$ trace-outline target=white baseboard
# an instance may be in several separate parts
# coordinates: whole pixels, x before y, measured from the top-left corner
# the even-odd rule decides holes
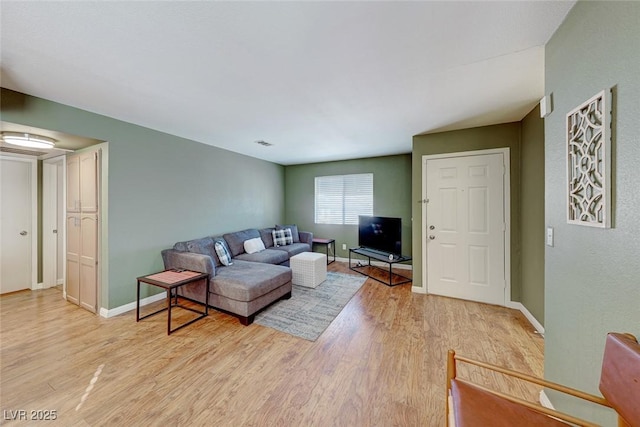
[[[42,282],[38,283],[36,283],[32,288],[32,290],[39,290],[44,289],[44,283]]]
[[[100,308],[100,316],[106,318],[113,317],[127,312],[136,309],[136,301],[129,303],[112,309]],[[166,299],[166,292],[161,292],[157,294],[140,300],[140,305],[141,307],[158,301]]]
[[[546,394],[544,390],[540,390],[539,400],[541,405],[549,409],[551,409],[555,410],[555,408]]]
[[[423,294],[427,294],[427,290],[426,287],[422,287],[412,286],[412,292],[415,293]]]
[[[507,304],[508,308],[516,309],[523,313],[523,314],[529,321],[537,331],[539,333],[544,336],[544,327],[540,323],[529,311],[523,304],[519,302],[512,301]]]

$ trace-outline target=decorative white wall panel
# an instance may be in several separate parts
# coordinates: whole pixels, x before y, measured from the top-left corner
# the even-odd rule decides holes
[[[610,127],[610,105],[607,91],[603,90],[599,93],[567,114],[566,126],[567,152],[568,200],[567,223],[574,224],[601,227],[610,227]]]

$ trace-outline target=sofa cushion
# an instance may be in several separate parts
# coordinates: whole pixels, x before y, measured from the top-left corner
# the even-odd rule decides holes
[[[292,234],[290,229],[283,229],[279,230],[273,230],[272,234],[273,236],[274,246],[276,247],[288,245],[293,243]]]
[[[278,248],[269,248],[256,253],[251,254],[245,253],[239,255],[234,258],[246,261],[259,262],[272,264],[276,264],[275,265],[284,263],[288,261],[289,257],[288,252],[281,250],[277,250]]]
[[[204,237],[200,239],[187,240],[186,242],[179,242],[173,245],[173,249],[182,252],[192,252],[197,254],[206,255],[213,257],[216,252],[213,245],[213,239],[210,237]]]
[[[274,250],[279,250],[287,253],[289,258],[300,253],[305,252],[311,252],[311,246],[305,243],[292,243],[292,244],[276,247],[274,247]]]
[[[226,266],[232,265],[231,256],[225,242],[223,241],[216,241],[214,246],[217,255],[221,263]]]
[[[244,241],[261,236],[257,229],[248,229],[244,230],[225,234],[223,236],[229,247],[232,257],[244,253]]]
[[[291,281],[292,277],[291,269],[281,266],[269,264],[243,261],[244,260],[236,260],[233,265],[219,268],[215,277],[211,282],[210,292],[216,294],[239,301],[251,301]]]
[[[275,228],[267,228],[259,230],[260,236],[265,245],[266,249],[274,246],[273,237],[272,233],[274,229]]]
[[[245,241],[243,245],[244,249],[247,254],[253,254],[262,251],[266,249],[264,244],[261,238],[257,236],[257,238],[250,239]]]
[[[276,230],[287,229],[287,228],[291,230],[292,237],[293,239],[293,243],[299,243],[300,241],[299,233],[297,225],[293,224],[294,225],[277,225],[275,226]]]

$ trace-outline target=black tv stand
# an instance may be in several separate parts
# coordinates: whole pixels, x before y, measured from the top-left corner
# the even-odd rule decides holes
[[[407,283],[412,282],[411,278],[399,274],[392,271],[393,264],[395,264],[411,260],[411,257],[407,256],[392,254],[387,252],[363,247],[349,248],[349,267],[350,269],[380,282],[388,286],[395,286]],[[368,258],[367,264],[362,264],[359,260],[355,267],[352,263],[352,253]],[[371,264],[371,259],[388,264],[388,271],[382,268]],[[388,276],[388,280],[384,281],[379,279],[380,274],[376,275],[371,274],[375,271],[382,271],[385,276]]]

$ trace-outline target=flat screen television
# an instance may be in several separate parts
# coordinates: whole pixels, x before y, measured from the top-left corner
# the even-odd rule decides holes
[[[402,248],[401,235],[401,218],[397,218],[374,216],[361,216],[359,218],[359,245],[362,247],[396,255],[401,255]]]

